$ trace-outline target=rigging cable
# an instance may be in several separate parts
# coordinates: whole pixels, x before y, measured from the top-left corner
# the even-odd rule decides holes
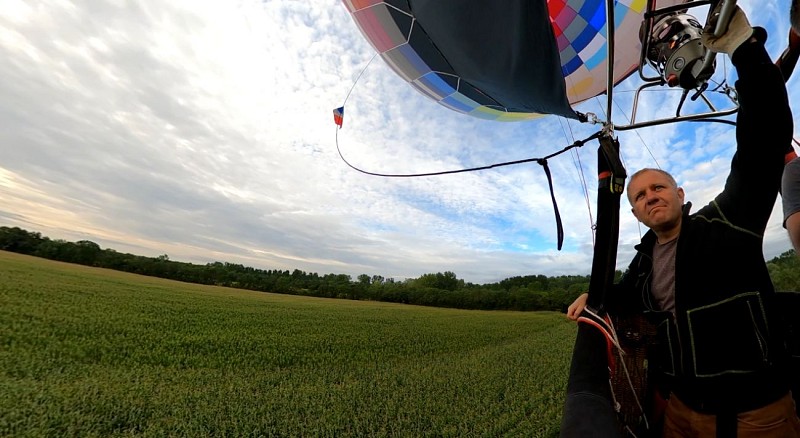
[[[648,152],[648,153],[656,164],[657,168],[661,169],[660,164],[654,155],[652,151],[641,135],[637,130],[633,130],[639,139],[642,144]],[[627,115],[620,106],[618,102],[614,102],[617,106],[619,108],[620,112],[625,118],[628,124],[632,123],[631,122]],[[623,157],[621,155],[621,159],[624,161]]]
[[[590,136],[582,140],[578,140],[558,151],[543,157],[537,158],[530,158],[498,163],[482,166],[434,172],[403,174],[393,174],[374,172],[364,170],[357,167],[348,162],[343,155],[339,146],[338,137],[339,129],[336,129],[336,146],[340,157],[348,166],[357,171],[367,175],[383,177],[404,178],[435,176],[469,172],[484,170],[500,167],[531,162],[535,162],[543,167],[548,182],[550,195],[553,205],[557,230],[557,249],[561,250],[564,237],[562,221],[555,196],[551,173],[547,161],[548,159],[559,155],[574,148],[582,146],[587,142],[594,139],[598,139],[605,134],[603,131],[598,131]]]
[[[572,149],[573,163],[578,171],[578,173],[580,182],[586,204],[589,217],[589,227],[592,237],[593,249],[595,245],[595,231],[596,229],[591,206],[591,201],[589,197],[588,187],[583,170],[578,148],[573,150]],[[574,92],[576,88],[572,76],[567,72],[566,68],[563,64],[561,68],[568,90]],[[570,134],[568,137],[561,118],[558,119],[567,141],[574,141],[575,139],[574,133],[568,119],[566,121]]]
[[[597,132],[582,140],[578,140],[558,151],[540,158],[535,157],[474,167],[432,172],[395,174],[368,171],[355,166],[349,162],[343,155],[339,146],[338,137],[338,133],[339,129],[336,129],[336,142],[337,150],[341,159],[350,167],[359,172],[367,175],[390,178],[406,178],[436,176],[485,170],[501,167],[532,162],[536,162],[547,169],[546,162],[547,160],[577,147],[581,147],[587,142],[601,137],[602,131]]]
[[[373,55],[367,63],[362,69],[354,81],[343,102],[341,106],[344,107],[350,95],[363,74],[366,70],[371,64],[378,55],[380,53],[376,52]]]
[[[573,163],[578,173],[579,179],[589,215],[589,224],[593,242],[593,248],[595,244],[595,231],[593,215],[591,207],[591,202],[589,197],[588,188],[583,170],[578,148],[571,151],[572,155]],[[569,129],[569,135],[567,135],[562,118],[558,118],[562,131],[567,141],[572,140],[574,141],[574,133],[568,120],[566,120],[567,126]]]

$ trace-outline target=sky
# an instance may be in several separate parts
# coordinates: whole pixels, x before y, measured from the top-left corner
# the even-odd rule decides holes
[[[425,173],[545,156],[594,133],[601,127],[553,116],[515,123],[487,121],[456,113],[421,95],[387,67],[367,42],[340,0],[207,1],[203,0],[115,0],[49,1],[3,0],[0,19],[0,226],[19,227],[54,239],[95,241],[103,248],[194,263],[221,261],[268,269],[405,278],[449,270],[465,281],[482,284],[522,275],[588,275],[591,269],[596,198],[596,141],[549,160],[557,202],[566,235],[559,252],[553,208],[545,174],[536,163],[452,175],[417,178],[381,178],[350,169],[337,150],[355,167],[378,173]],[[658,167],[673,173],[696,209],[706,204],[722,189],[735,147],[733,127],[717,123],[683,123],[617,132],[626,169]],[[769,30],[768,50],[775,59],[787,44],[789,1],[763,2],[739,0],[751,22]],[[637,121],[667,116],[675,111],[678,92],[662,89],[644,93],[638,102]],[[617,268],[625,269],[645,228],[635,220],[623,198]],[[613,88],[612,121],[618,126],[628,124],[637,75]],[[781,221],[779,198],[765,236],[764,253],[767,260],[791,248]],[[605,95],[574,107],[605,119]],[[800,79],[794,77],[787,83],[795,114],[800,114]],[[716,79],[736,80],[729,61],[718,57]],[[347,101],[343,128],[337,131],[331,111]],[[800,120],[795,116],[796,139]]]

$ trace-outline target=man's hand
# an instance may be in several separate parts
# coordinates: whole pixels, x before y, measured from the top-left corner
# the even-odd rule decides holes
[[[569,319],[573,320],[577,320],[583,310],[586,306],[587,301],[588,297],[588,293],[583,293],[569,306],[566,314]]]
[[[710,50],[719,53],[725,53],[731,56],[739,46],[750,39],[753,33],[753,29],[750,25],[745,13],[737,6],[734,6],[734,11],[727,26],[726,32],[719,36],[714,36],[714,32],[721,8],[724,2],[720,1],[710,15],[708,22],[703,30],[701,38],[702,43]]]

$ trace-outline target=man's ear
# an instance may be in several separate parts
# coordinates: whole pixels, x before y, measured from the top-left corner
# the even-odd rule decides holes
[[[685,194],[685,193],[681,186],[677,188],[677,193],[679,198],[681,202],[681,204],[686,203],[684,202]]]
[[[635,218],[641,222],[636,214],[635,209],[633,208],[631,208],[631,212],[634,216]]]

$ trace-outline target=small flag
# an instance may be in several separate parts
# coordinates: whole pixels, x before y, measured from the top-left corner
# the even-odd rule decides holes
[[[333,110],[334,122],[341,128],[343,124],[343,119],[344,107],[340,107]]]

